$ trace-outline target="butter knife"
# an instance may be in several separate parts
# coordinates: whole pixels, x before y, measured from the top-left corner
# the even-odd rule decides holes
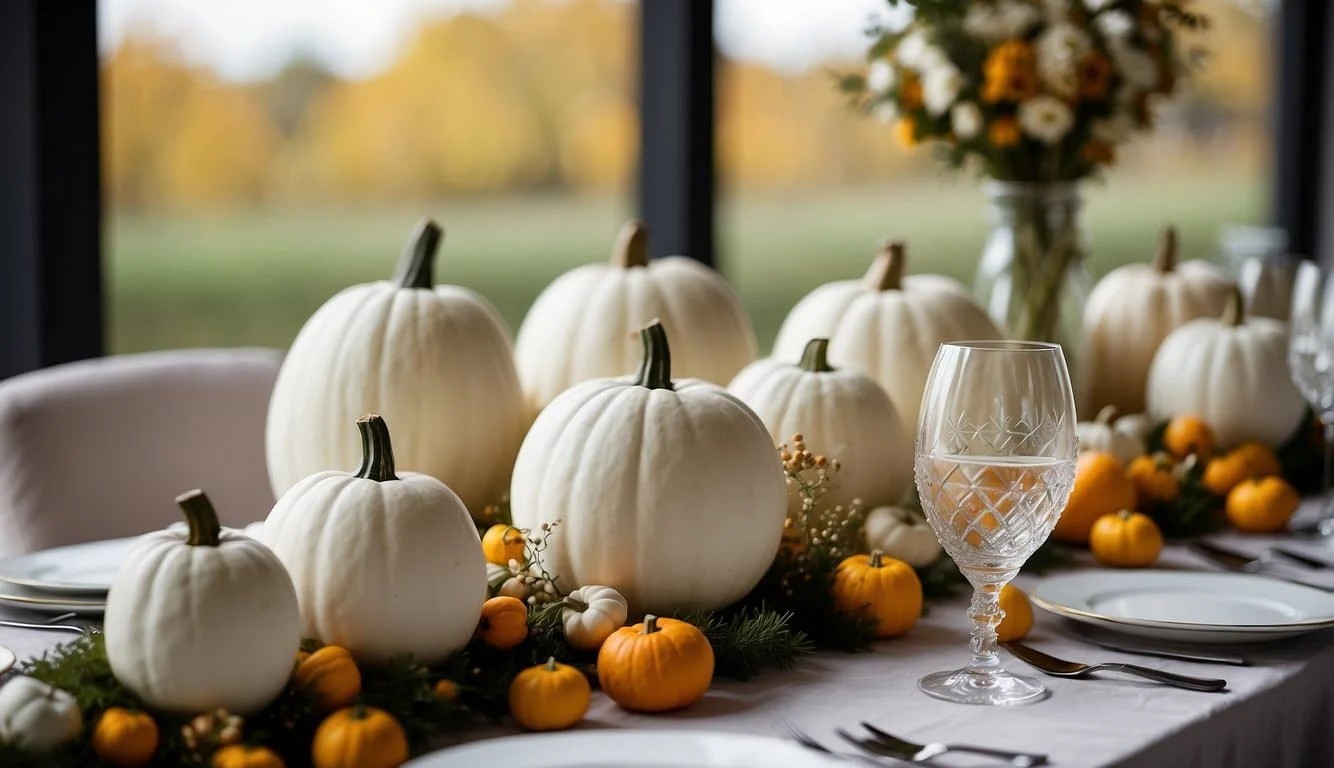
[[[1225,569],[1236,572],[1260,575],[1327,592],[1331,591],[1331,587],[1307,581],[1271,571],[1266,569],[1262,570],[1260,561],[1236,551],[1206,541],[1194,541],[1187,545],[1189,549]]]

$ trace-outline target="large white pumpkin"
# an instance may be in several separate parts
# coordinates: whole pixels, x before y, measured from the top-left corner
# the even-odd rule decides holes
[[[396,473],[393,450],[385,421],[375,414],[357,420],[363,443],[362,465],[355,473],[321,472],[301,481],[280,498],[264,524],[265,538],[293,577],[306,636],[347,648],[356,658],[379,663],[399,654],[410,654],[423,663],[439,660],[465,645],[475,630],[487,592],[487,572],[476,528],[459,498],[439,480],[419,473]]]
[[[905,276],[906,256],[903,243],[885,242],[864,279],[839,281],[822,285],[803,298],[788,314],[775,341],[773,358],[796,362],[810,338],[830,338],[829,361],[836,367],[847,367],[867,374],[883,387],[904,423],[915,426],[927,375],[940,343],[969,339],[997,339],[1002,333],[956,282],[936,275]]]
[[[537,419],[521,446],[512,484],[511,507],[515,525],[535,529],[543,523],[560,520],[545,555],[545,565],[566,590],[584,584],[609,584],[624,595],[635,612],[670,614],[688,609],[718,609],[744,596],[759,581],[776,556],[786,511],[785,478],[776,449],[765,426],[747,406],[720,387],[694,379],[672,380],[667,338],[662,325],[655,323],[643,330],[644,359],[637,376],[589,381],[574,387],[554,399]]]
[[[1148,404],[1150,413],[1161,419],[1190,414],[1198,416],[1213,428],[1221,447],[1226,449],[1246,441],[1259,441],[1274,447],[1281,444],[1299,427],[1307,405],[1289,377],[1286,358],[1287,342],[1286,324],[1269,318],[1243,318],[1241,294],[1235,290],[1222,319],[1200,319],[1181,326],[1165,339],[1154,358],[1148,377]]]
[[[223,709],[243,715],[259,711],[279,695],[287,683],[301,639],[299,610],[292,582],[280,561],[265,545],[233,529],[220,529],[214,509],[203,492],[195,490],[176,498],[190,525],[184,530],[177,527],[145,535],[133,544],[108,593],[104,625],[106,653],[113,674],[123,685],[152,707],[184,715]]]
[[[1145,389],[1150,365],[1160,344],[1173,330],[1192,319],[1219,317],[1234,286],[1219,267],[1202,261],[1177,262],[1177,240],[1174,228],[1164,230],[1158,254],[1152,263],[1129,264],[1110,271],[1094,288],[1085,306],[1083,340],[1076,369],[1080,379],[1078,412],[1083,419],[1088,420],[1110,404],[1124,414],[1145,411]]]
[[[634,369],[641,357],[636,332],[651,320],[659,319],[672,339],[674,374],[724,385],[744,366],[755,359],[757,352],[753,329],[736,292],[717,272],[689,258],[673,257],[647,260],[647,230],[641,222],[631,221],[622,228],[609,264],[588,264],[561,275],[538,296],[521,325],[516,339],[516,361],[528,405],[533,414],[574,384],[591,379],[619,376]]]
[[[527,423],[508,333],[499,315],[485,299],[463,287],[443,285],[432,287],[432,266],[443,232],[434,222],[423,221],[409,246],[394,280],[350,287],[334,296],[311,317],[297,336],[280,370],[269,407],[267,426],[267,456],[270,479],[277,497],[312,473],[356,467],[360,446],[345,425],[363,414],[374,411],[396,424],[398,459],[403,469],[429,474],[448,484],[474,513],[503,497],[518,446]]]
[[[811,339],[797,365],[767,357],[748,366],[729,384],[729,390],[753,409],[765,424],[774,443],[788,442],[793,434],[800,433],[810,451],[840,461],[841,469],[832,475],[832,482],[820,500],[822,506],[848,503],[859,498],[865,509],[897,502],[913,478],[913,438],[882,388],[866,375],[850,369],[834,369],[827,362],[828,339]],[[789,496],[789,514],[799,512],[802,499],[793,492]]]

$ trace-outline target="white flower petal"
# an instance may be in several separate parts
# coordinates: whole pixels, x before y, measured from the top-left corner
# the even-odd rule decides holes
[[[871,64],[866,75],[866,88],[877,95],[887,93],[895,86],[896,74],[894,68],[889,62],[880,58]]]
[[[1066,103],[1051,96],[1041,95],[1028,100],[1021,104],[1018,111],[1018,121],[1023,132],[1035,139],[1047,144],[1055,144],[1065,137],[1073,125],[1073,113]]]
[[[960,140],[967,140],[975,137],[981,128],[982,120],[981,112],[974,102],[962,102],[955,105],[950,111],[951,129]]]

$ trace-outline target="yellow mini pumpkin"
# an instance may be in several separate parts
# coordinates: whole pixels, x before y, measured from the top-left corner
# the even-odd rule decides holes
[[[897,636],[909,631],[921,614],[923,599],[922,586],[914,569],[906,563],[883,555],[877,550],[868,555],[854,555],[843,560],[836,569],[833,587],[833,594],[836,610],[851,614],[863,613],[876,622],[875,636],[881,638]]]
[[[1025,592],[1012,584],[1005,584],[999,596],[999,605],[1005,615],[996,628],[998,640],[1002,642],[1021,640],[1029,633],[1034,622],[1034,615],[1031,603]]]
[[[591,698],[591,688],[585,675],[573,667],[558,663],[553,656],[546,663],[525,669],[516,676],[509,687],[508,698],[510,713],[521,727],[536,731],[565,729],[580,721],[588,709]]]
[[[1168,424],[1163,435],[1163,442],[1168,451],[1179,460],[1193,453],[1203,459],[1211,456],[1217,443],[1213,430],[1198,416],[1184,415],[1172,419]]]
[[[604,642],[598,653],[597,668],[600,686],[619,706],[633,711],[656,712],[677,709],[690,705],[703,696],[711,683],[714,667],[714,654],[708,639],[698,628],[684,621],[650,615],[641,623],[615,630]]]
[[[1094,522],[1104,515],[1135,506],[1135,488],[1118,459],[1111,454],[1091,451],[1078,454],[1074,483],[1067,504],[1056,525],[1052,535],[1058,540],[1081,544],[1087,543]]]
[[[1090,549],[1095,558],[1102,564],[1117,567],[1143,567],[1151,565],[1156,561],[1163,547],[1163,536],[1157,524],[1146,515],[1125,509],[1113,514],[1105,515],[1095,522],[1090,539]]]
[[[1253,477],[1273,476],[1282,474],[1281,464],[1273,449],[1263,443],[1252,441],[1240,444],[1232,450],[1230,454],[1242,457],[1249,466]]]
[[[159,741],[159,729],[151,716],[145,713],[117,707],[107,708],[99,718],[93,731],[91,741],[94,751],[102,761],[117,768],[134,768],[148,764],[156,751]]]
[[[521,564],[525,561],[525,536],[521,530],[513,526],[502,524],[491,525],[482,538],[481,543],[484,556],[487,562],[499,565],[508,565],[511,559]]]
[[[360,672],[350,652],[339,646],[330,645],[319,649],[310,655],[298,665],[293,678],[298,686],[308,689],[315,697],[322,712],[350,706],[360,693],[362,680]]]
[[[1271,476],[1240,482],[1227,496],[1225,511],[1228,519],[1234,527],[1243,532],[1264,533],[1275,532],[1283,529],[1300,504],[1300,497],[1288,483],[1277,477]]]
[[[498,596],[487,600],[483,605],[482,613],[477,632],[485,643],[500,650],[506,650],[521,644],[528,635],[528,612],[525,603],[517,598],[506,596]]]
[[[223,748],[214,753],[211,761],[213,768],[285,768],[285,764],[277,754],[268,748],[248,745],[232,745]]]
[[[312,761],[314,768],[393,768],[408,760],[409,750],[406,735],[400,724],[388,713],[379,709],[358,705],[339,710],[328,716],[316,730],[312,743]]]
[[[1145,506],[1160,503],[1170,503],[1178,497],[1180,490],[1180,483],[1175,473],[1175,465],[1167,454],[1160,453],[1152,455],[1141,455],[1132,460],[1125,471],[1135,489],[1135,493],[1139,506]]]
[[[453,701],[458,698],[459,690],[457,684],[451,680],[447,679],[441,679],[434,684],[433,689],[434,696],[438,699],[448,701]]]
[[[1255,476],[1252,465],[1245,456],[1234,451],[1214,458],[1206,465],[1201,481],[1205,488],[1215,496],[1226,497],[1233,488],[1243,481]]]

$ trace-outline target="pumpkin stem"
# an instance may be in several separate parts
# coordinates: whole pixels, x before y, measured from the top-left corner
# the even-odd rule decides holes
[[[867,287],[878,292],[893,290],[901,290],[906,264],[906,245],[901,241],[892,241],[887,239],[881,243],[876,257],[864,278]]]
[[[589,605],[587,602],[571,597],[566,597],[562,602],[562,607],[570,608],[578,612],[585,612],[589,609]]]
[[[400,257],[399,263],[393,282],[400,288],[430,289],[433,285],[433,272],[436,253],[443,238],[443,229],[434,221],[428,218],[420,222]]]
[[[1122,521],[1128,521],[1132,515],[1133,511],[1129,509],[1120,509],[1117,514],[1118,518]]]
[[[1225,326],[1232,327],[1238,327],[1244,324],[1245,318],[1244,300],[1239,288],[1234,287],[1231,292],[1227,304],[1221,317],[1221,321]]]
[[[869,562],[869,566],[876,569],[883,567],[883,553],[878,549],[872,551]]]
[[[369,414],[357,419],[356,423],[362,437],[363,461],[354,476],[359,478],[382,482],[398,479],[395,472],[394,459],[390,437],[386,422],[377,414]]]
[[[675,389],[671,380],[671,367],[670,350],[666,333],[660,321],[655,320],[640,330],[644,351],[643,358],[634,382],[637,385],[652,389]]]
[[[648,236],[647,226],[640,220],[629,220],[619,230],[610,261],[613,266],[623,269],[647,266],[648,260],[647,240]]]
[[[545,663],[544,667],[546,671],[551,672],[555,672],[557,667],[557,662],[554,656],[550,656]]]
[[[804,349],[798,367],[807,372],[818,373],[827,373],[836,370],[828,364],[827,353],[830,339],[825,338],[815,338],[810,340]]]
[[[646,614],[644,618],[644,635],[651,634],[661,631],[658,625],[658,616],[651,614]]]
[[[201,489],[194,489],[177,496],[175,500],[185,515],[189,528],[187,545],[217,547],[220,542],[220,525],[215,511],[206,494]]]
[[[1175,227],[1168,225],[1163,231],[1160,237],[1159,250],[1155,257],[1153,264],[1155,270],[1161,274],[1169,273],[1175,270],[1178,255],[1177,234]]]
[[[1118,413],[1117,406],[1110,404],[1100,410],[1095,420],[1099,424],[1109,426],[1114,422]]]

